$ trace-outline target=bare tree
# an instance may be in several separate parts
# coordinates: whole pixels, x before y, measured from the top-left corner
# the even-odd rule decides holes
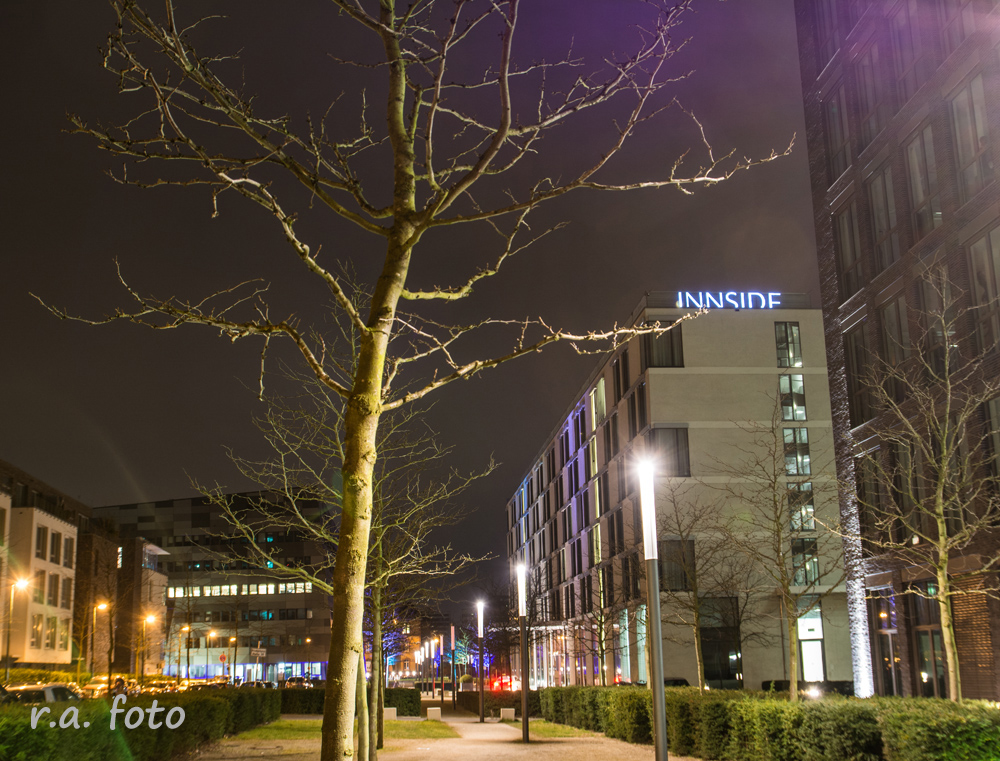
[[[692,643],[694,647],[699,689],[705,690],[705,661],[702,644],[703,627],[735,631],[741,657],[746,643],[767,641],[766,629],[761,624],[762,580],[751,559],[740,553],[734,553],[729,538],[733,531],[733,517],[726,512],[724,501],[715,494],[708,498],[703,487],[688,480],[671,480],[661,484],[657,497],[657,521],[661,547],[660,554],[661,594],[665,603],[661,609],[665,624],[674,629],[686,630],[685,634],[674,634],[668,629],[665,637],[682,644]]]
[[[97,322],[129,320],[162,330],[193,324],[211,327],[232,341],[251,337],[290,344],[313,374],[346,401],[343,510],[332,580],[333,622],[322,751],[323,761],[352,756],[353,695],[362,628],[364,579],[372,509],[373,474],[380,417],[442,387],[558,342],[601,340],[613,346],[636,332],[630,328],[573,334],[540,320],[443,319],[440,307],[467,299],[477,287],[549,230],[531,232],[527,217],[542,204],[577,190],[619,191],[673,188],[685,193],[716,184],[777,154],[751,160],[730,152],[716,156],[698,120],[667,94],[670,84],[687,75],[670,63],[685,41],[678,28],[692,0],[647,0],[637,5],[642,14],[634,50],[606,59],[603,70],[584,76],[574,70],[584,62],[570,56],[555,62],[527,61],[514,46],[520,0],[412,0],[334,0],[336,33],[351,34],[370,44],[363,59],[333,62],[351,68],[358,90],[331,105],[327,117],[294,119],[277,106],[248,97],[243,68],[235,55],[201,52],[194,46],[209,34],[218,17],[182,21],[170,0],[157,15],[132,0],[111,0],[117,19],[102,59],[123,93],[141,102],[133,117],[105,127],[73,117],[74,130],[93,138],[126,166],[116,179],[139,186],[200,185],[211,190],[213,215],[220,213],[219,196],[238,196],[260,207],[275,223],[306,278],[320,285],[337,310],[351,321],[359,333],[359,358],[346,383],[329,375],[324,364],[325,343],[295,315],[272,315],[265,286],[245,281],[221,292],[184,298],[158,298],[125,285],[134,305]],[[654,177],[614,180],[609,174],[614,159],[641,125],[670,107],[689,116],[701,140],[699,161],[685,151]],[[358,312],[343,282],[320,256],[320,230],[330,230],[326,214],[356,227],[385,246],[371,284],[372,299],[367,313]],[[440,229],[482,224],[497,244],[446,282],[427,288],[411,275],[420,244]],[[605,146],[555,175],[537,159],[543,140],[568,121],[613,105],[614,130]],[[490,355],[474,337],[488,327],[513,329],[509,348]],[[369,121],[367,81],[384,101],[384,116]],[[431,307],[424,315],[400,311],[400,302]],[[310,232],[296,223],[309,213],[322,219]],[[340,232],[334,227],[328,249],[339,257]]]
[[[994,305],[969,308],[961,290],[950,280],[945,266],[931,265],[921,281],[924,309],[902,323],[882,355],[871,355],[865,386],[875,417],[869,429],[878,445],[868,450],[860,460],[859,496],[865,545],[874,557],[873,566],[921,568],[934,581],[926,586],[910,585],[906,592],[930,600],[939,611],[950,698],[961,703],[962,693],[952,602],[957,596],[997,594],[995,574],[1000,562],[996,549],[997,530],[1000,526],[1000,481],[997,470],[1000,381],[991,362],[994,345],[990,342]],[[981,333],[974,331],[974,324],[981,323]]]
[[[807,430],[783,421],[781,399],[774,398],[770,422],[750,421],[736,424],[740,433],[731,445],[734,457],[717,458],[712,469],[715,478],[705,484],[717,490],[725,499],[725,509],[732,513],[725,532],[732,549],[750,561],[753,572],[769,586],[777,600],[788,643],[787,662],[791,700],[798,700],[799,641],[798,620],[816,608],[824,597],[839,590],[846,577],[843,568],[843,538],[836,507],[837,482],[813,467],[814,463],[832,459],[832,441],[802,441],[799,432]]]

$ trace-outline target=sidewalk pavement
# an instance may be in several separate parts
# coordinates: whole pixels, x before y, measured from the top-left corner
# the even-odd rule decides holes
[[[446,698],[441,720],[457,731],[460,737],[436,740],[387,740],[385,748],[378,753],[380,761],[515,761],[522,759],[536,759],[557,761],[650,761],[655,756],[652,745],[635,745],[607,738],[598,733],[566,738],[531,738],[527,745],[523,743],[521,729],[488,717],[484,723],[479,723],[478,715],[460,709],[452,709],[450,698]],[[426,714],[426,707],[441,706],[440,701],[427,698],[422,701],[422,712]],[[671,755],[671,761],[696,761]]]

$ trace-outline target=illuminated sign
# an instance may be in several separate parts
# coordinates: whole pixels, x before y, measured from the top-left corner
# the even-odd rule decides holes
[[[772,309],[781,307],[782,294],[777,292],[731,292],[677,292],[676,307],[681,308],[694,308],[717,309],[729,308],[736,309]]]

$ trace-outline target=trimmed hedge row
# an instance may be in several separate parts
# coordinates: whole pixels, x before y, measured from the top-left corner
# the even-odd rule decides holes
[[[10,668],[10,680],[6,683],[12,685],[57,682],[75,682],[82,685],[87,684],[91,678],[91,674],[88,670],[81,672],[78,679],[76,671],[57,671],[44,669],[22,668]]]
[[[124,726],[125,713],[117,713],[115,730],[111,729],[110,706],[103,701],[54,704],[32,729],[30,707],[12,706],[0,709],[0,761],[62,761],[71,757],[75,761],[166,761],[176,754],[193,750],[203,743],[277,719],[280,714],[280,698],[276,692],[267,690],[218,690],[209,695],[202,693],[133,697],[118,706],[123,709],[150,708],[155,699],[158,706],[167,709],[156,716],[159,727],[151,729],[147,714],[134,730]],[[59,722],[63,712],[72,707],[78,710],[77,727],[49,727],[49,721]],[[181,724],[171,729],[165,723],[166,712],[177,705],[184,709],[185,717]]]
[[[484,698],[484,712],[486,716],[499,717],[501,708],[514,708],[516,717],[521,715],[521,691],[498,691],[486,690]],[[465,710],[478,715],[479,711],[479,691],[463,692],[459,691],[456,701],[458,706]],[[542,715],[539,691],[528,690],[528,709],[529,717]]]
[[[1000,761],[1000,709],[978,702],[967,702],[960,706],[949,701],[906,698],[860,700],[837,697],[792,703],[785,696],[741,691],[714,691],[700,694],[695,688],[666,688],[665,695],[669,752],[720,761]],[[651,743],[652,700],[650,690],[633,688],[567,687],[542,689],[541,706],[545,719],[603,732],[608,736],[636,743]]]
[[[325,698],[325,689],[315,689],[280,689],[276,694],[280,695],[281,713],[292,714],[322,714]],[[396,707],[398,716],[420,716],[421,697],[419,690],[411,688],[385,688],[385,707]]]

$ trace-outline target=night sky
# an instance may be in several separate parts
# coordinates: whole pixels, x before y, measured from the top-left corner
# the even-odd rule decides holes
[[[250,488],[227,461],[225,446],[253,458],[265,452],[250,416],[263,410],[255,395],[260,346],[250,340],[233,345],[206,328],[155,332],[124,323],[100,328],[59,321],[28,295],[30,291],[70,311],[98,318],[127,302],[115,275],[115,257],[136,287],[156,294],[194,297],[253,276],[271,282],[277,309],[321,320],[315,284],[303,278],[271,219],[241,198],[226,198],[214,220],[205,190],[170,188],[144,191],[115,184],[103,172],[115,161],[86,137],[66,134],[68,111],[95,123],[133,112],[101,65],[99,48],[114,20],[105,2],[7,0],[2,4],[4,93],[0,299],[0,456],[73,497],[95,506],[191,496],[190,478],[234,490]],[[539,215],[538,225],[569,222],[480,289],[474,310],[507,318],[541,315],[552,324],[580,331],[626,319],[644,291],[677,288],[808,292],[819,305],[792,0],[704,2],[683,28],[693,41],[674,61],[674,71],[695,70],[674,92],[701,117],[717,153],[732,149],[753,156],[781,149],[798,133],[794,154],[690,197],[669,190],[610,195],[583,192],[558,200]],[[503,466],[465,497],[478,512],[458,538],[465,550],[503,554],[504,503],[598,360],[558,347],[438,392],[430,419],[457,451],[455,465],[475,469],[493,455]],[[242,47],[248,91],[261,93],[261,108],[297,117],[322,110],[339,93],[353,94],[351,76],[325,54],[365,51],[365,39],[338,31],[338,20],[322,0],[293,4],[242,0],[210,5],[234,17],[216,25],[206,44],[229,51]],[[618,0],[524,0],[518,52],[526,60],[564,51],[572,38],[575,52],[594,62],[609,47],[624,49],[632,37],[626,24],[632,5]],[[649,176],[696,140],[688,123],[670,116],[644,127],[609,177]],[[420,285],[443,282],[450,266],[473,267],[482,232],[429,236],[418,250],[415,275]],[[379,240],[358,237],[336,220],[317,214],[306,227],[330,257],[351,258],[362,273],[380,255]],[[547,166],[556,173],[600,145],[614,113],[605,113],[548,144]],[[208,4],[180,3],[181,14]]]

